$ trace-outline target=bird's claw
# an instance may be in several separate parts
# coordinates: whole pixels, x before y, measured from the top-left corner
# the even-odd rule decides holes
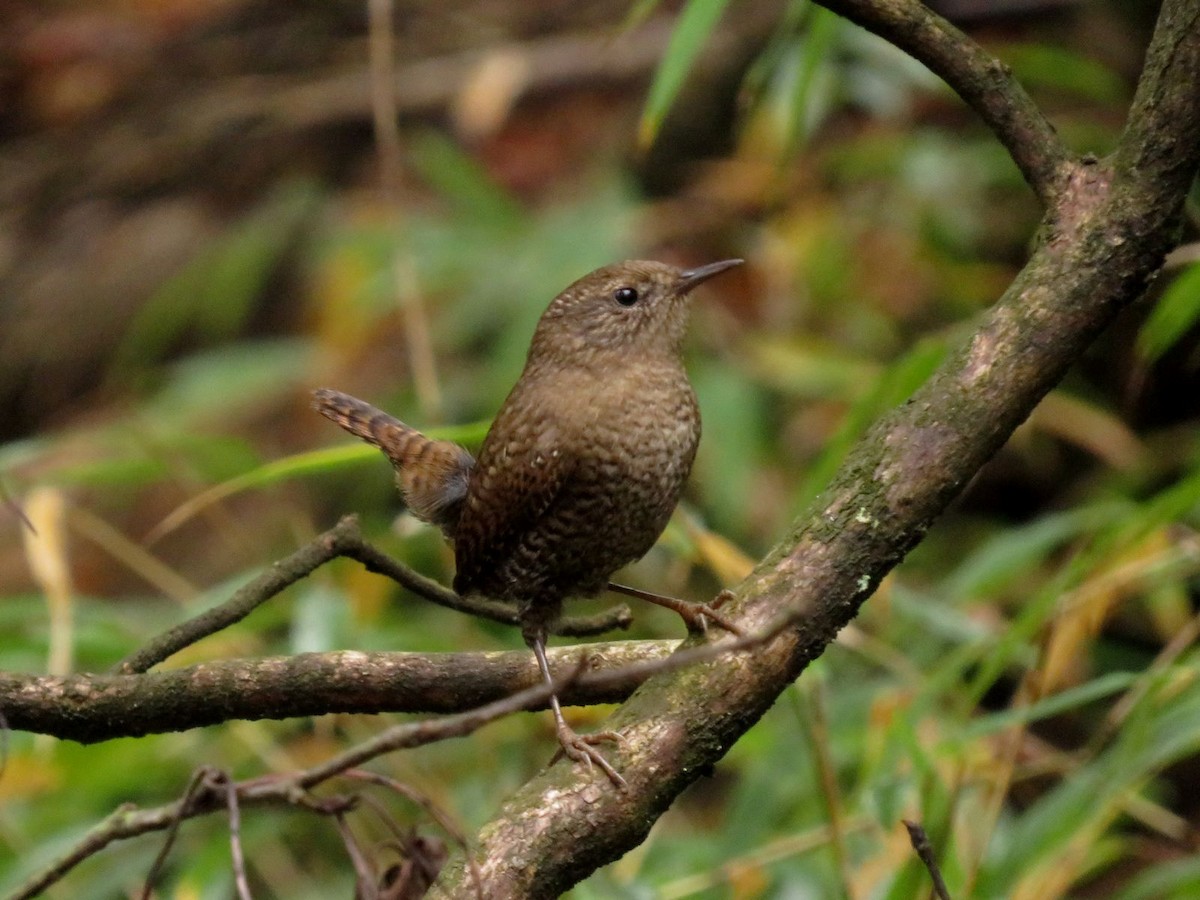
[[[718,609],[722,606],[736,597],[735,593],[732,589],[724,588],[717,595],[711,603],[712,609]]]
[[[697,633],[708,634],[708,620],[737,637],[744,637],[744,631],[717,611],[720,606],[735,596],[732,591],[723,590],[714,600],[711,604],[701,603],[688,603],[682,604],[676,610],[683,620],[690,633]]]
[[[560,747],[551,762],[555,762],[564,755],[576,762],[581,762],[591,771],[593,763],[600,768],[617,788],[624,790],[628,787],[626,780],[617,772],[598,749],[594,745],[604,742],[623,744],[625,739],[617,732],[612,730],[580,735],[563,722],[557,726],[557,735]]]

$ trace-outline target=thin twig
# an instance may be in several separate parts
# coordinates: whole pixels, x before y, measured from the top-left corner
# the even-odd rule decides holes
[[[240,900],[252,900],[246,873],[245,860],[241,840],[241,819],[236,785],[225,772],[218,771],[211,774],[209,781],[215,786],[219,785],[224,787],[229,820],[232,865]]]
[[[392,778],[372,771],[360,769],[351,769],[344,773],[343,777],[365,781],[384,787],[404,797],[420,807],[464,850],[464,856],[469,849],[465,833],[454,819],[429,797],[421,792]],[[472,878],[477,896],[482,898],[482,879],[476,863],[468,857]]]
[[[464,736],[500,717],[544,702],[561,687],[578,679],[582,668],[580,664],[566,679],[556,679],[553,685],[541,684],[474,710],[437,720],[430,720],[397,725],[370,739],[309,769],[295,780],[296,786],[305,790],[381,755],[400,749],[406,749],[454,737]]]
[[[357,522],[351,517],[345,517],[334,527],[284,559],[276,562],[260,575],[234,593],[229,600],[166,631],[120,662],[113,670],[119,674],[131,674],[144,672],[186,647],[243,619],[265,602],[336,556],[339,543],[344,538],[357,533]]]
[[[194,771],[179,802],[175,806],[174,814],[170,818],[167,834],[145,878],[139,900],[150,900],[154,884],[177,838],[180,827],[191,800],[205,782],[209,771],[208,767],[202,767]]]
[[[186,647],[243,619],[265,602],[333,558],[345,557],[357,560],[370,571],[386,576],[422,598],[451,609],[506,624],[519,625],[515,607],[475,597],[464,598],[396,561],[380,551],[362,537],[355,516],[346,516],[335,526],[289,556],[277,562],[234,594],[228,601],[166,631],[120,662],[113,670],[120,675],[144,672]],[[628,607],[620,606],[594,616],[564,618],[552,630],[557,634],[576,636],[591,635],[629,626],[632,618]]]
[[[920,824],[909,820],[902,820],[908,831],[913,848],[931,876],[935,893],[939,900],[951,900],[950,896],[939,868],[933,848],[925,831]]]
[[[386,576],[420,596],[443,607],[504,624],[519,625],[519,619],[513,605],[473,596],[465,598],[399,563],[364,540],[356,527],[354,533],[339,539],[338,555],[354,559],[364,565],[369,571]],[[579,637],[596,635],[617,629],[626,630],[632,623],[632,614],[627,605],[621,605],[592,616],[564,617],[550,627],[551,633],[562,636]]]
[[[437,878],[448,857],[445,842],[437,838],[423,836],[410,829],[407,833],[384,845],[400,856],[401,862],[386,869],[380,881],[380,900],[419,900],[425,896],[430,886]]]
[[[16,519],[27,529],[36,536],[38,532],[36,528],[21,505],[10,493],[5,483],[0,479],[0,504],[11,511]]]
[[[391,866],[384,868],[382,874],[375,878],[374,895],[383,900],[422,896],[430,883],[436,878],[448,854],[445,847],[445,842],[439,839],[419,836],[414,827],[403,829],[399,827],[382,802],[367,794],[363,794],[360,798],[364,807],[372,811],[392,834],[395,840],[384,842],[381,846],[395,851],[404,861],[399,867]]]
[[[357,840],[345,819],[345,814],[339,812],[333,816],[336,825],[356,875],[356,898],[371,898],[377,896],[377,886],[378,878],[373,868],[360,847]]]

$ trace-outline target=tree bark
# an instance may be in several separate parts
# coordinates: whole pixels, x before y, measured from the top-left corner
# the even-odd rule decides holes
[[[7,727],[86,743],[201,727],[237,719],[277,719],[338,713],[455,713],[477,707],[541,683],[540,673],[532,655],[525,649],[499,652],[427,653],[345,651],[252,659],[217,660],[183,668],[132,674],[50,676],[0,672],[0,705]],[[563,690],[561,700],[568,705],[622,702],[643,679],[631,665],[665,658],[677,642],[648,640],[590,644],[585,647],[561,647],[547,650],[554,673],[567,674],[585,653],[588,673],[609,676],[598,682],[574,681]]]

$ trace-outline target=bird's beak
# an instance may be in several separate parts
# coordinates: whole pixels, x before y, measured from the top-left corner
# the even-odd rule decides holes
[[[678,294],[686,294],[698,285],[731,268],[742,264],[745,260],[739,259],[728,259],[708,264],[694,269],[685,271],[681,274],[676,287]]]

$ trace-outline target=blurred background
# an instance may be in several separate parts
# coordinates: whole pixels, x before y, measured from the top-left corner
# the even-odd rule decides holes
[[[29,672],[103,671],[162,629],[204,609],[350,511],[385,551],[446,583],[453,559],[438,534],[403,515],[386,461],[309,410],[309,390],[328,385],[360,396],[425,430],[475,446],[520,370],[535,320],[558,290],[596,266],[634,256],[692,265],[737,255],[749,261],[697,296],[687,354],[706,429],[686,498],[662,541],[623,581],[696,600],[736,582],[788,529],[878,413],[904,401],[1011,281],[1034,241],[1040,209],[1001,147],[940,81],[896,49],[803,0],[636,2],[332,0],[13,0],[0,6],[0,544],[0,669]],[[1183,897],[1200,890],[1200,690],[1195,649],[1200,487],[1200,286],[1193,196],[1183,242],[1150,296],[1127,312],[1032,416],[841,637],[752,732],[664,816],[643,846],[578,886],[572,897],[927,897],[929,888],[900,818],[925,824],[955,897]],[[152,807],[179,797],[195,767],[211,763],[240,778],[312,764],[402,717],[334,717],[249,723],[86,746],[12,733],[0,782],[0,890],[13,888],[124,801]],[[1074,151],[1106,154],[1118,137],[1157,7],[1141,0],[947,0],[932,4],[1010,65]],[[335,649],[442,651],[518,648],[519,632],[432,607],[341,560],[166,664]],[[516,716],[460,741],[382,759],[375,766],[428,795],[469,833],[554,752],[549,716]],[[241,826],[255,896],[351,896],[354,871],[330,822],[283,811],[248,810]],[[232,892],[227,821],[216,816],[187,823],[164,871],[162,896],[227,898]],[[53,897],[123,897],[138,889],[162,836],[112,846],[71,875]],[[438,835],[423,811],[385,795],[350,822],[381,868],[395,859],[389,822]],[[675,616],[638,604],[632,637],[682,636]],[[574,712],[583,729],[603,722],[603,708]]]

